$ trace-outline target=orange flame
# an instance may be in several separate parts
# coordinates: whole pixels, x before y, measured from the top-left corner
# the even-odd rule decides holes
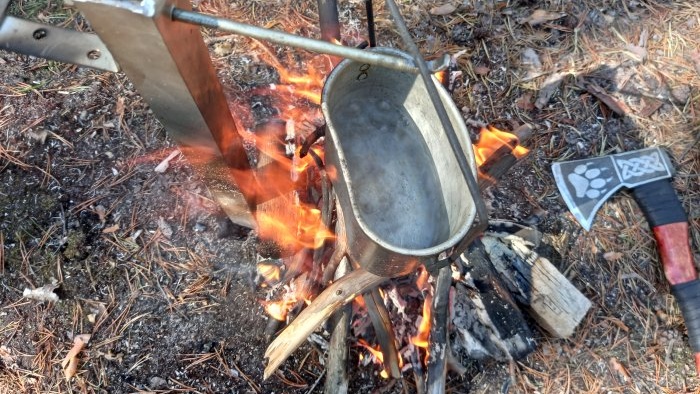
[[[266,284],[275,284],[281,280],[281,270],[280,266],[270,262],[261,262],[257,264],[257,270],[259,275],[264,279]]]
[[[411,338],[411,343],[418,347],[423,348],[427,350],[429,344],[429,340],[431,324],[431,316],[432,294],[426,294],[425,299],[423,305],[423,315],[419,325],[418,332],[415,336]]]
[[[376,362],[382,365],[384,361],[383,358],[383,354],[377,345],[376,349],[363,339],[359,339],[357,343],[370,352]],[[380,376],[386,380],[389,376],[388,372],[384,367],[380,373]]]
[[[288,313],[291,308],[297,303],[296,299],[284,299],[286,300],[274,301],[260,301],[267,314],[277,320],[281,321],[285,321]]]
[[[519,141],[516,135],[503,131],[489,125],[488,128],[481,128],[478,142],[473,147],[477,166],[480,166],[485,163],[490,156],[503,147],[508,147],[516,158],[520,158],[528,153],[529,150],[519,145]]]

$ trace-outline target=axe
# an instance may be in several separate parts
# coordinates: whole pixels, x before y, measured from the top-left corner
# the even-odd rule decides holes
[[[660,148],[654,147],[635,151],[574,161],[554,163],[552,167],[555,180],[565,202],[574,216],[586,231],[590,230],[593,217],[602,204],[617,191],[624,187],[632,190],[633,195],[653,230],[665,275],[679,304],[688,330],[690,347],[695,354],[696,368],[700,377],[700,283],[690,250],[687,216],[671,184],[670,179],[674,172],[669,158]]]

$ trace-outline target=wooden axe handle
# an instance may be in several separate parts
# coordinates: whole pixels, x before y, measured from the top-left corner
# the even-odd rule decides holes
[[[633,193],[654,232],[658,251],[663,265],[666,278],[672,286],[672,291],[678,302],[688,330],[690,347],[695,353],[695,361],[698,374],[700,377],[700,284],[690,248],[687,216],[669,179],[662,179],[635,188]]]

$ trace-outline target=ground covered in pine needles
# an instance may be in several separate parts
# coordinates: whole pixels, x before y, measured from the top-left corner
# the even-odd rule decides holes
[[[106,73],[0,51],[0,393],[51,392],[321,392],[324,354],[319,345],[305,345],[268,381],[263,382],[266,319],[259,301],[264,295],[256,285],[256,233],[230,224],[181,155],[173,157],[167,172],[154,172],[155,166],[177,149],[124,75]],[[493,388],[520,393],[681,393],[699,389],[682,318],[663,275],[649,228],[630,194],[620,192],[602,207],[590,232],[583,231],[566,209],[552,179],[550,163],[659,145],[668,150],[678,170],[673,183],[690,218],[692,251],[700,262],[700,13],[694,1],[570,1],[459,2],[403,1],[401,7],[413,34],[427,59],[446,53],[456,57],[461,75],[452,95],[472,132],[487,124],[510,130],[528,122],[534,129],[529,157],[486,195],[491,217],[525,222],[543,232],[554,263],[594,304],[573,337],[555,340],[532,324],[538,338],[538,351],[512,365],[484,362],[464,376],[448,375],[448,392],[492,392]],[[281,78],[269,62],[272,53],[286,67],[303,73],[310,55],[219,32],[203,31],[223,83],[234,107],[252,109],[239,123],[249,129],[276,111],[259,89]],[[197,1],[199,10],[254,24],[318,38],[316,1]],[[90,28],[77,12],[53,1],[19,0],[10,5],[12,15],[81,30]],[[351,351],[351,382],[355,392],[414,392],[411,373],[399,381],[379,379],[377,366],[359,366],[357,347]],[[365,37],[363,0],[340,1],[343,40],[354,46]],[[376,1],[376,20],[380,45],[402,47],[386,9]],[[89,342],[76,358],[75,372],[61,366],[81,334],[90,334]],[[24,290],[44,287],[58,295],[59,302],[40,302],[22,297]]]

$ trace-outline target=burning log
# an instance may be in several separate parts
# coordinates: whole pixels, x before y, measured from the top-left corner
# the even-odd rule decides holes
[[[493,185],[521,159],[528,153],[527,149],[523,148],[520,144],[529,139],[532,133],[532,129],[530,125],[524,124],[511,133],[504,132],[491,126],[482,129],[479,135],[479,141],[474,145],[475,157],[479,166],[478,178],[479,188],[484,190]]]
[[[457,282],[452,323],[457,335],[454,342],[454,351],[460,355],[466,355],[474,359],[492,358],[503,362],[524,357],[534,349],[535,341],[525,319],[516,303],[492,266],[483,244],[479,241],[475,241],[459,261],[465,273],[464,278]]]
[[[435,394],[444,393],[445,389],[447,352],[451,352],[448,345],[449,340],[448,335],[448,313],[449,295],[452,282],[452,274],[450,265],[440,269],[434,291],[432,308],[433,310],[430,335],[429,357],[427,369],[427,380],[426,389],[428,394]]]

